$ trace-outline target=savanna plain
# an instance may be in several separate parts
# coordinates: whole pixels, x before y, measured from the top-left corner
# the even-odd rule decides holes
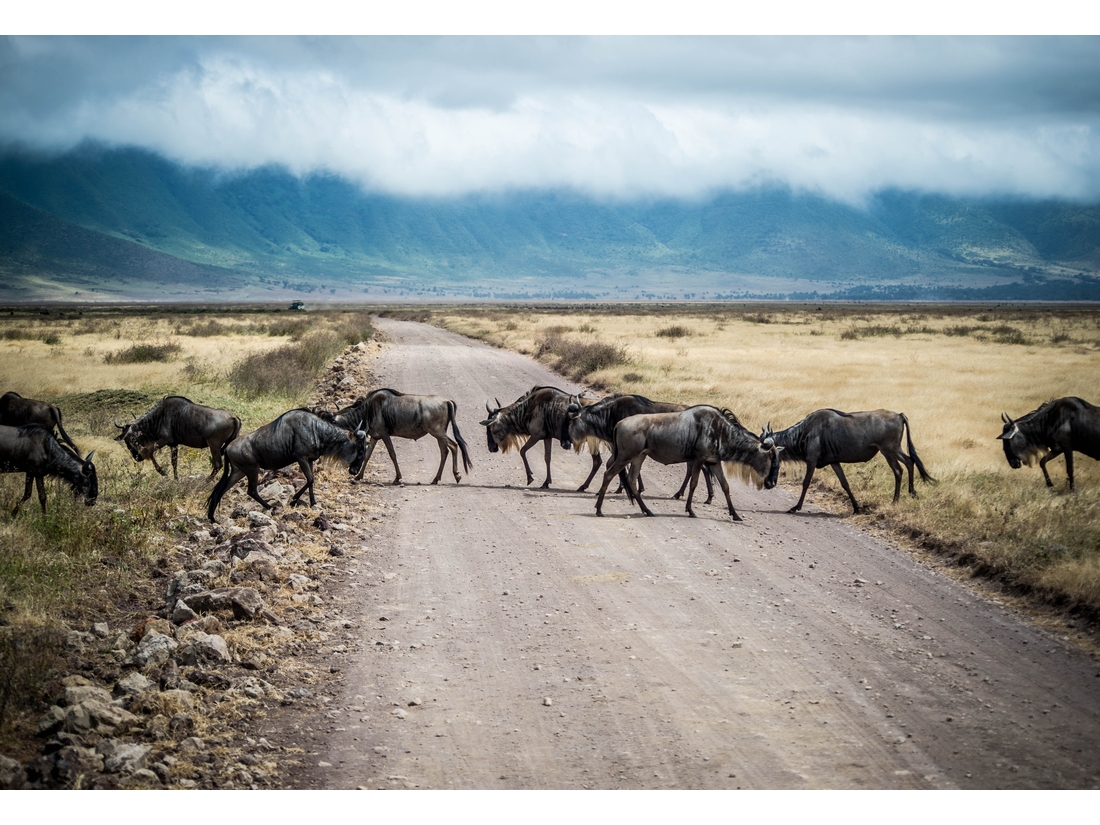
[[[728,407],[755,433],[767,422],[778,431],[822,406],[851,411],[885,408],[907,414],[917,450],[937,484],[917,484],[918,497],[892,503],[893,477],[882,458],[845,469],[862,511],[849,519],[861,529],[890,535],[919,554],[933,554],[956,572],[1021,603],[1087,648],[1093,649],[1100,604],[1100,469],[1083,456],[1076,464],[1076,491],[1069,491],[1061,458],[1048,465],[1056,486],[1048,490],[1037,467],[1010,470],[1000,445],[1001,412],[1019,417],[1049,399],[1070,395],[1096,402],[1096,375],[1100,374],[1100,310],[1074,307],[759,305],[705,306],[336,308],[302,314],[267,308],[65,309],[45,315],[17,310],[0,320],[0,390],[49,401],[62,409],[66,429],[85,453],[95,449],[101,496],[96,507],[84,507],[55,482],[48,485],[49,509],[42,515],[33,496],[15,517],[8,515],[23,494],[23,476],[0,476],[0,747],[29,756],[35,722],[47,703],[49,686],[66,670],[60,642],[67,630],[104,617],[119,627],[148,612],[156,596],[148,571],[204,511],[210,457],[203,451],[181,448],[180,482],[157,475],[148,463],[136,464],[116,441],[114,422],[145,411],[169,393],[235,412],[247,433],[290,408],[309,404],[330,359],[371,335],[370,312],[429,323],[536,359],[596,394],[634,392],[654,399]],[[848,518],[851,507],[830,469],[818,470],[807,501]],[[263,647],[263,635],[244,626],[226,630],[228,642],[241,650]],[[784,465],[782,484],[800,487],[802,465]],[[239,721],[243,711],[227,702],[222,712],[228,721]]]

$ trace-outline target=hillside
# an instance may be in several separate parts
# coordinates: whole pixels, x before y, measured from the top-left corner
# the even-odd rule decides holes
[[[163,293],[157,284],[171,285],[173,299],[312,294],[374,297],[459,296],[509,298],[716,298],[844,295],[850,297],[1100,298],[1100,206],[1049,202],[974,202],[902,192],[882,192],[862,209],[783,189],[718,194],[700,201],[613,202],[566,192],[528,192],[421,200],[366,193],[352,183],[330,176],[295,177],[278,168],[235,175],[183,168],[144,151],[85,148],[56,158],[10,152],[0,157],[0,190],[4,219],[0,229],[0,267],[9,300],[95,291],[114,294]]]

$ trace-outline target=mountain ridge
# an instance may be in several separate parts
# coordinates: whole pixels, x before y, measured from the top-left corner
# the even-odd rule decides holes
[[[55,294],[79,286],[121,296],[162,292],[149,287],[164,283],[214,299],[324,293],[392,298],[425,296],[716,299],[813,295],[968,294],[1024,294],[1055,299],[1069,295],[1100,299],[1100,205],[1045,201],[963,199],[893,190],[876,193],[864,209],[777,187],[718,194],[694,200],[653,199],[639,203],[601,200],[565,191],[529,191],[422,200],[368,192],[331,174],[296,177],[284,169],[266,168],[236,175],[183,167],[143,150],[84,147],[62,155],[44,156],[9,150],[0,154],[0,269],[7,285],[0,295],[40,296],[47,282]]]

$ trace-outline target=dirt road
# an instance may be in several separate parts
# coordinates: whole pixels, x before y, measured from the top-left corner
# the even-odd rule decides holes
[[[645,518],[621,496],[608,496],[604,518],[594,517],[594,495],[573,493],[588,471],[590,459],[554,448],[552,490],[543,491],[541,449],[530,452],[537,481],[528,489],[518,455],[488,454],[479,420],[489,397],[508,403],[537,383],[579,389],[531,361],[418,323],[378,322],[389,342],[373,367],[382,386],[452,397],[474,461],[473,472],[457,486],[447,470],[439,487],[428,486],[440,456],[434,439],[395,442],[406,484],[388,487],[393,468],[380,446],[367,473],[376,482],[351,488],[379,514],[367,554],[352,564],[356,641],[342,666],[347,693],[328,705],[326,729],[316,731],[304,782],[315,787],[524,788],[1095,788],[1100,781],[1100,665],[1001,605],[985,600],[901,551],[810,507],[801,517],[784,513],[794,499],[781,489],[757,492],[734,482],[731,491],[744,523],[732,523],[721,504],[697,505],[698,519],[687,519],[681,503],[661,498],[677,489],[683,468],[645,467],[655,518]]]

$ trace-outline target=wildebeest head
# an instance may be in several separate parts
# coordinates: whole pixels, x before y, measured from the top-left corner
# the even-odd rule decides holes
[[[572,448],[576,438],[573,433],[572,425],[579,418],[582,407],[579,400],[579,396],[574,395],[570,396],[569,403],[563,416],[561,431],[559,437],[561,447],[566,450]]]
[[[353,476],[357,476],[363,466],[365,460],[367,448],[367,433],[362,430],[358,430],[348,436],[356,442],[356,450],[354,459],[349,465],[349,473]]]
[[[80,477],[81,481],[74,482],[74,489],[79,493],[83,493],[86,506],[91,506],[96,503],[98,496],[98,481],[96,469],[92,460],[94,456],[94,449],[84,460],[78,459],[81,464]]]
[[[123,442],[130,452],[135,462],[140,462],[151,457],[155,449],[155,440],[146,436],[140,428],[140,422],[136,420],[125,424],[119,424],[116,419],[113,423],[121,432],[114,440]]]
[[[486,402],[487,418],[479,423],[486,427],[488,448],[491,453],[497,453],[500,449],[500,445],[497,439],[494,438],[494,425],[498,431],[497,435],[500,440],[504,440],[504,435],[498,426],[499,415],[502,409],[499,399],[495,399],[498,406],[494,409],[490,407],[488,401]]]
[[[749,456],[743,460],[724,464],[728,475],[739,477],[744,483],[754,486],[758,489],[772,489],[777,485],[780,465],[780,454],[784,448],[776,445],[772,439],[770,428],[766,426],[759,438],[748,436],[759,442],[755,451],[750,452]]]
[[[1002,420],[1004,424],[1002,434],[996,438],[1001,439],[1007,461],[1012,469],[1018,469],[1024,464],[1030,466],[1036,458],[1048,452],[1043,446],[1035,443],[1025,434],[1020,429],[1019,424],[1006,414],[1002,412]]]

